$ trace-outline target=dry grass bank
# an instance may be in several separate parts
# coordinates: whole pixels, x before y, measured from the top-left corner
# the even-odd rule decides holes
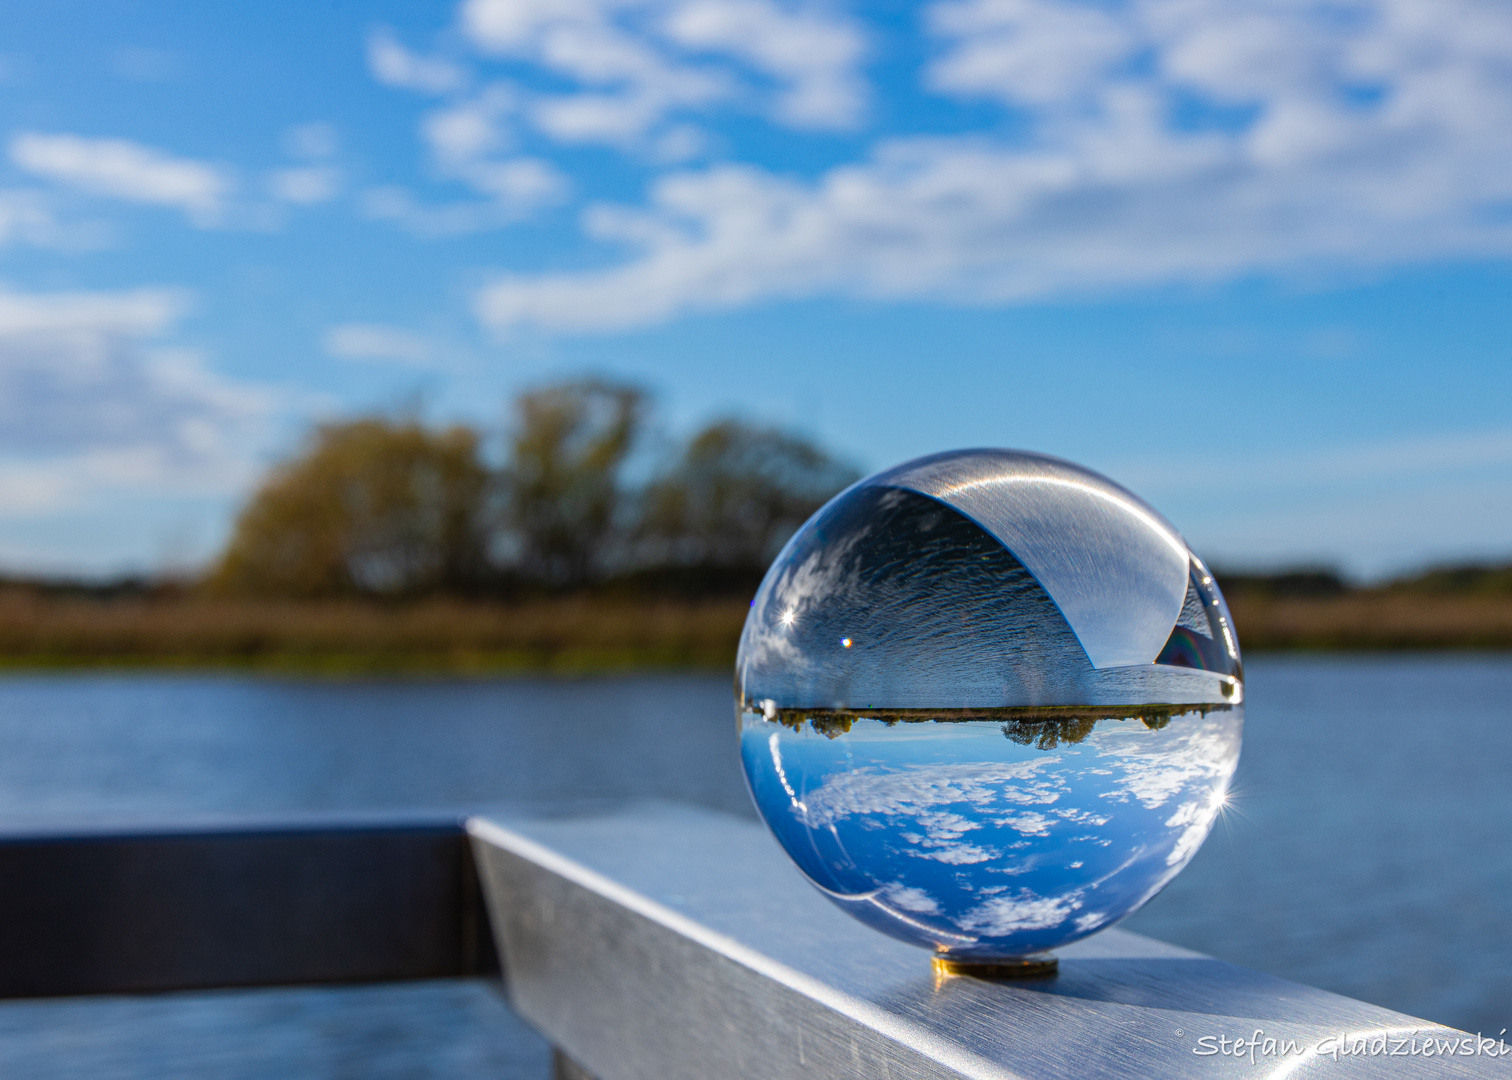
[[[1470,596],[1436,595],[1385,590],[1377,592],[1359,592],[1333,597],[1301,598],[1254,597],[1241,594],[1228,597],[1243,649],[1251,652],[1271,650],[1383,650],[1512,649],[1512,596]]]
[[[217,668],[312,674],[486,674],[516,672],[573,673],[730,668],[747,605],[741,600],[676,601],[578,598],[510,604],[440,600],[397,606],[358,602],[227,601],[188,597],[103,599],[52,596],[21,589],[0,592],[0,668],[96,667]],[[1242,644],[1247,651],[1306,650],[1512,649],[1512,597],[1424,596],[1385,591],[1321,598],[1230,597]]]
[[[45,597],[18,591],[0,594],[0,665],[12,668],[103,667],[227,668],[320,674],[480,674],[529,671],[580,672],[729,667],[748,604],[740,601],[624,601],[581,599],[506,604],[437,600],[402,606],[349,602],[226,601],[191,598],[101,600]]]

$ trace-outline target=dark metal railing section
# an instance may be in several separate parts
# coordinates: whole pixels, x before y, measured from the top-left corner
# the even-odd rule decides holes
[[[463,824],[456,817],[384,823],[328,820],[192,829],[0,838],[0,997],[22,997],[433,978],[497,972],[498,965]]]

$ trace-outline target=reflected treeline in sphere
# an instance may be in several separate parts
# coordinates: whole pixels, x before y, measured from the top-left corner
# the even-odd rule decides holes
[[[1099,475],[1058,459],[1016,451],[974,449],[922,458],[862,480],[825,505],[789,542],[765,576],[744,628],[736,667],[737,710],[744,769],[761,815],[801,870],[835,903],[875,928],[961,963],[991,962],[1053,948],[1112,924],[1151,898],[1189,861],[1216,820],[1237,761],[1242,727],[1242,668],[1231,619],[1211,575],[1171,525],[1135,496]]]

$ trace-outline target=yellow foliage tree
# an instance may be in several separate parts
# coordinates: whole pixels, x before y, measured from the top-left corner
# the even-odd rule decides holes
[[[519,550],[518,564],[529,578],[560,587],[579,587],[592,581],[612,558],[611,551],[621,530],[624,495],[621,472],[637,440],[647,406],[645,393],[637,387],[591,379],[554,384],[522,395],[515,400],[509,461],[504,474],[510,532]]]
[[[786,540],[827,500],[856,479],[859,474],[809,440],[787,432],[727,418],[709,425],[692,438],[671,470],[649,487],[640,525],[646,559],[653,564],[742,571],[760,576]]]
[[[487,569],[486,554],[490,475],[480,456],[477,433],[460,425],[436,432],[413,420],[367,418],[317,427],[304,453],[274,469],[237,520],[232,539],[209,584],[218,591],[263,595],[312,596],[347,594],[400,595],[474,587]]]

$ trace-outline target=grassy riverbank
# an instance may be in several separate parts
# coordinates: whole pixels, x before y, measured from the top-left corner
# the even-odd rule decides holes
[[[0,667],[12,669],[102,668],[223,669],[299,674],[487,674],[535,672],[578,673],[729,668],[748,605],[741,599],[682,600],[578,597],[509,603],[433,599],[404,606],[355,601],[232,601],[190,595],[98,597],[48,595],[21,589],[0,592]],[[1330,651],[1480,649],[1512,650],[1512,596],[1422,595],[1383,590],[1324,597],[1278,597],[1237,592],[1230,598],[1243,645],[1248,653],[1283,650]]]
[[[1384,590],[1354,592],[1332,597],[1271,597],[1236,594],[1230,600],[1242,647],[1248,652],[1275,651],[1390,651],[1466,649],[1512,650],[1512,595],[1441,595]]]
[[[402,606],[357,602],[225,601],[187,597],[102,600],[14,594],[0,594],[0,665],[13,669],[93,667],[218,668],[309,674],[485,674],[519,672],[581,673],[728,667],[748,606],[744,601],[628,601],[572,598],[511,604],[437,600]]]

